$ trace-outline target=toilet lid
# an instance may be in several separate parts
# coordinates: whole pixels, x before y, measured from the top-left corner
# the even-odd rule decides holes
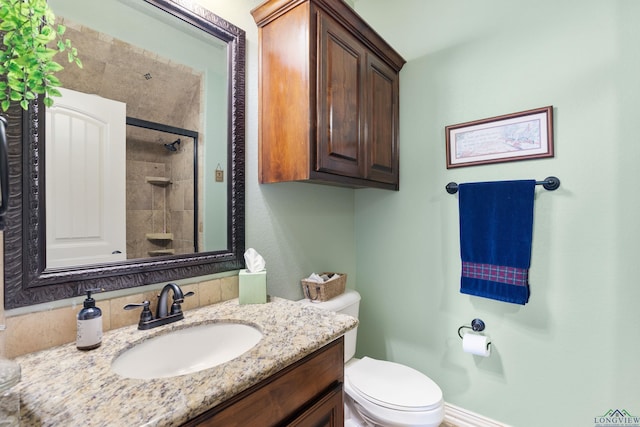
[[[345,369],[345,376],[351,387],[365,398],[380,406],[392,409],[406,411],[423,411],[428,410],[442,403],[442,391],[434,381],[415,369],[399,364],[365,357]]]

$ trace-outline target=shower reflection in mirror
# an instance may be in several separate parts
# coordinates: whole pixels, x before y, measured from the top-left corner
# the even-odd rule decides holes
[[[199,243],[198,228],[198,201],[197,164],[198,132],[130,118],[127,122],[126,225],[126,243],[128,259],[142,258],[151,256],[181,254],[198,252]]]
[[[198,232],[198,132],[157,123],[126,117],[124,103],[65,89],[64,101],[47,110],[46,178],[47,186],[47,237],[46,242],[47,266],[52,268],[94,264],[165,255],[197,253],[202,240]]]

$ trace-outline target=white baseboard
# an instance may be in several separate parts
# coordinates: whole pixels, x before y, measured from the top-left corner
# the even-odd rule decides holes
[[[457,427],[509,427],[508,425],[488,418],[449,403],[445,403],[445,416],[444,421]]]

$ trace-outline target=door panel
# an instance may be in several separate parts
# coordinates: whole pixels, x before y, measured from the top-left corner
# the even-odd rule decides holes
[[[398,121],[397,107],[399,86],[397,74],[391,68],[370,54],[367,59],[367,82],[369,86],[367,104],[368,108],[367,129],[366,137],[367,141],[367,178],[381,182],[398,183],[398,149],[397,145]]]
[[[83,265],[122,260],[126,259],[125,169],[126,165],[126,104],[92,95],[61,88],[62,96],[46,113],[46,140],[45,155],[47,160],[46,177],[46,267],[58,267]]]
[[[364,170],[364,161],[361,141],[363,132],[363,114],[364,102],[363,95],[365,50],[358,40],[327,16],[319,13],[319,32],[320,36],[319,55],[318,131],[317,164],[316,170],[360,178]]]

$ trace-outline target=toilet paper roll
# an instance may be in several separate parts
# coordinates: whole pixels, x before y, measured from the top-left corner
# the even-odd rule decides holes
[[[480,356],[487,357],[490,355],[490,342],[489,337],[483,335],[479,335],[471,333],[466,333],[463,337],[462,342],[463,352],[469,353]]]

